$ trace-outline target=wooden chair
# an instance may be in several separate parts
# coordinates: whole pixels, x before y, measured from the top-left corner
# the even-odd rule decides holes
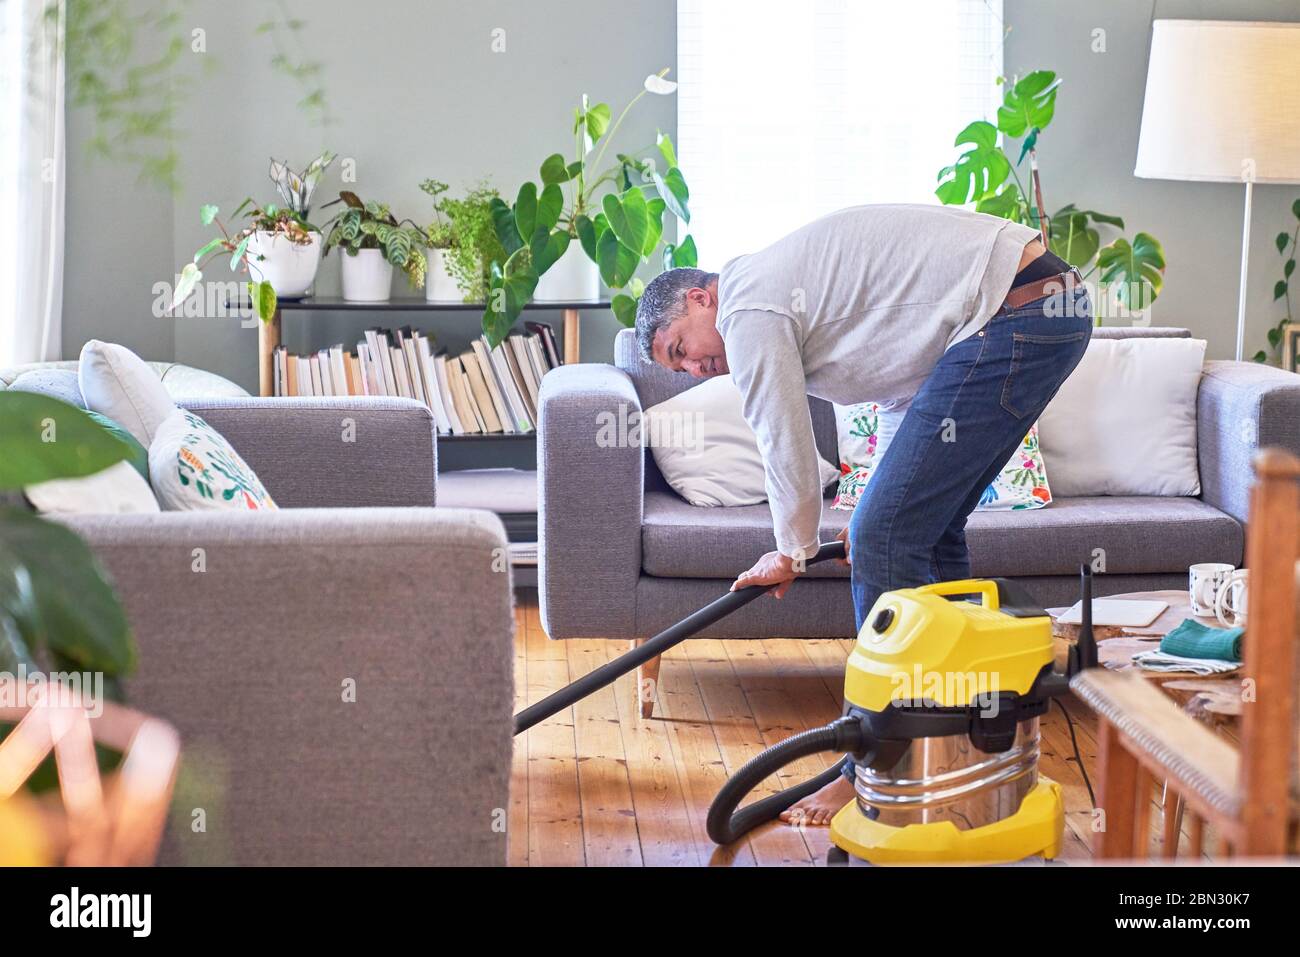
[[[1103,811],[1093,850],[1101,858],[1140,858],[1149,856],[1149,815],[1156,782],[1167,781],[1162,857],[1176,857],[1180,833],[1176,801],[1188,811],[1192,856],[1201,856],[1206,825],[1214,827],[1220,853],[1248,857],[1279,857],[1296,850],[1297,740],[1297,629],[1300,594],[1297,559],[1300,554],[1300,459],[1279,449],[1266,449],[1257,454],[1247,536],[1248,618],[1243,647],[1242,699],[1239,748],[1179,708],[1167,695],[1139,676],[1093,669],[1077,674],[1070,687],[1099,715],[1099,808]]]

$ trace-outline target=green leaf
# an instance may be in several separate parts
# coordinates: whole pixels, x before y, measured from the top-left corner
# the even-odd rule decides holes
[[[544,188],[538,201],[536,213],[535,229],[554,229],[563,210],[563,195],[559,186],[555,184],[549,184]]]
[[[1293,202],[1291,209],[1296,218],[1300,220],[1300,197]]]
[[[1282,331],[1277,328],[1270,328],[1267,333],[1267,338],[1269,343],[1272,348],[1276,349],[1282,340]]]
[[[574,174],[570,173],[563,156],[558,152],[547,157],[540,166],[540,176],[544,185],[559,184],[568,181]]]
[[[620,242],[614,229],[610,228],[600,235],[598,240],[596,261],[603,280],[611,288],[623,288],[631,278],[641,258],[637,253]]]
[[[669,244],[664,247],[663,262],[665,270],[680,267],[696,267],[698,263],[697,250],[692,236],[688,235],[680,244]]]
[[[10,619],[31,652],[42,645],[70,660],[82,669],[115,675],[128,674],[135,667],[135,647],[124,612],[88,546],[67,527],[14,508],[0,509],[0,618]]]
[[[41,394],[10,390],[0,391],[0,489],[17,489],[49,480],[89,476],[129,457],[132,448],[91,418],[88,413],[71,405]]]
[[[942,203],[949,205],[963,205],[978,201],[996,192],[1010,174],[1011,164],[997,144],[997,128],[985,121],[975,121],[966,127],[956,138],[954,146],[970,145],[970,149],[962,153],[956,164],[939,171],[940,184],[934,191]]]
[[[678,165],[674,147],[671,139],[668,134],[658,132],[656,144],[660,153],[663,157],[667,168],[672,168]]]
[[[608,192],[604,197],[602,203],[605,216],[614,235],[620,243],[639,259],[644,248],[649,228],[649,212],[643,193],[638,189],[634,188],[618,196]]]
[[[203,258],[211,252],[218,248],[222,247],[225,241],[223,237],[218,237],[211,240],[198,250],[193,257],[193,263],[198,265]]]
[[[1131,244],[1121,237],[1099,251],[1097,263],[1102,283],[1109,285],[1118,283],[1117,296],[1120,303],[1131,310],[1140,311],[1151,305],[1159,294],[1163,284],[1163,273],[1166,266],[1161,243],[1149,234],[1139,231]]]
[[[523,246],[513,212],[506,202],[498,197],[493,197],[489,202],[495,233],[507,255],[511,255]]]
[[[642,249],[642,256],[648,259],[661,240],[663,231],[663,215],[666,209],[666,204],[660,197],[654,197],[647,202],[648,224],[648,230],[645,244]]]
[[[1275,283],[1273,299],[1276,301],[1283,298],[1287,295],[1288,285],[1285,280],[1280,280]]]
[[[583,250],[590,259],[595,263],[597,254],[597,231],[592,220],[583,213],[574,218],[574,225]]]
[[[1284,266],[1284,276],[1289,279],[1289,278],[1294,272],[1296,265],[1296,260],[1293,258],[1287,261]]]
[[[998,193],[986,196],[977,202],[975,208],[977,212],[993,215],[1016,222],[1024,223],[1028,217],[1028,210],[1016,183],[1007,182]]]
[[[1261,350],[1254,355],[1253,360],[1258,363],[1263,363],[1267,361],[1267,356],[1265,352]]]
[[[211,225],[219,211],[217,205],[205,204],[200,207],[200,218],[202,225],[206,226]]]
[[[519,190],[514,208],[514,220],[521,239],[530,239],[537,227],[538,196],[536,184],[530,181],[524,183]]]
[[[1063,210],[1051,218],[1049,234],[1051,251],[1075,267],[1082,268],[1088,265],[1096,255],[1100,247],[1100,236],[1098,230],[1089,225],[1089,213],[1077,210],[1070,212]]]
[[[560,230],[552,232],[545,228],[539,226],[530,244],[532,267],[538,277],[544,274],[566,251],[571,239],[568,231]]]
[[[232,254],[230,261],[230,268],[232,271],[237,269],[239,263],[245,253],[252,234],[249,234],[241,240]]]
[[[1060,81],[1053,71],[1041,70],[1029,74],[1017,82],[1005,95],[1003,105],[997,110],[997,128],[1003,133],[1013,137],[1020,137],[1032,128],[1045,129],[1053,118],[1056,94]]]
[[[486,306],[482,319],[483,332],[493,348],[503,340],[534,292],[538,278],[524,254],[511,255],[504,266],[492,263]]]
[[[1285,255],[1286,250],[1290,242],[1290,237],[1288,233],[1285,232],[1281,232],[1276,235],[1275,243],[1278,250],[1279,254]]]
[[[666,204],[668,209],[684,223],[689,223],[690,217],[687,201],[689,197],[689,192],[680,170],[675,167],[668,170],[662,177],[656,172],[652,172],[652,179],[659,194]]]
[[[633,297],[624,293],[618,293],[611,299],[611,308],[619,322],[623,325],[630,328],[635,326],[635,321],[637,302]]]
[[[259,282],[248,282],[248,289],[255,311],[263,323],[269,323],[277,309],[277,298],[274,290],[269,281],[263,280]]]
[[[611,117],[611,109],[607,103],[598,103],[587,110],[585,114],[585,124],[587,133],[593,141],[598,140],[608,128]]]

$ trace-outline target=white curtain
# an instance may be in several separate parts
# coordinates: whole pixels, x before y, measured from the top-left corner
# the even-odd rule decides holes
[[[60,2],[58,18],[46,15],[51,0],[0,0],[0,155],[0,219],[9,238],[0,250],[0,366],[59,358],[61,353],[61,325],[65,186],[64,72],[60,36],[63,9]]]
[[[933,192],[938,171],[957,156],[952,140],[970,121],[993,118],[1002,93],[996,82],[1002,71],[1002,0],[803,0],[678,0],[678,156],[691,193],[691,224],[704,268],[716,269],[732,256],[755,250],[821,215],[853,204],[890,202],[938,203]]]

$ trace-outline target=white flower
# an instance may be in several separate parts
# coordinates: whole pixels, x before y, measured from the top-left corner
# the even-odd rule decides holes
[[[649,74],[644,81],[644,87],[647,92],[660,95],[668,95],[673,93],[677,88],[677,82],[665,79],[662,75],[656,74]]]

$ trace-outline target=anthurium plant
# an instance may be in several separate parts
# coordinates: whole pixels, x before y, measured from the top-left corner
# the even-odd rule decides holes
[[[413,287],[423,288],[427,263],[423,251],[428,244],[426,233],[420,225],[409,219],[399,220],[393,215],[388,205],[376,202],[364,202],[352,191],[340,191],[339,198],[325,205],[332,206],[342,202],[346,207],[325,224],[328,231],[325,246],[325,255],[336,246],[352,257],[365,248],[380,250],[387,261],[404,272]]]
[[[265,279],[258,264],[265,256],[248,252],[249,239],[257,232],[269,232],[283,237],[296,245],[308,245],[316,228],[295,210],[270,204],[263,207],[247,197],[230,217],[231,226],[221,223],[218,206],[205,204],[200,210],[200,220],[204,226],[215,225],[221,234],[207,242],[182,269],[171,303],[173,310],[185,301],[203,275],[202,269],[211,259],[228,256],[230,270],[248,275],[247,288],[255,311],[262,322],[269,322],[276,310],[276,294],[269,281]],[[234,229],[234,221],[243,216],[247,221],[243,227]]]
[[[483,317],[483,330],[492,344],[501,341],[533,294],[539,278],[561,258],[574,240],[598,267],[604,284],[616,291],[611,305],[621,323],[632,326],[643,284],[633,273],[660,250],[665,268],[697,265],[697,251],[689,234],[677,244],[663,242],[665,214],[671,214],[684,225],[689,225],[689,191],[669,136],[659,133],[655,145],[630,153],[614,153],[612,161],[607,158],[610,145],[630,111],[644,95],[670,95],[677,87],[664,70],[646,77],[642,88],[611,123],[613,112],[606,102],[592,104],[585,95],[574,111],[572,156],[554,152],[541,163],[538,181],[524,182],[512,205],[499,198],[490,203],[496,232],[506,256],[490,263],[487,304]]]
[[[935,194],[946,205],[973,205],[976,210],[1041,229],[1046,226],[1050,250],[1080,270],[1086,280],[1096,274],[1101,284],[1114,288],[1119,304],[1138,312],[1151,304],[1162,290],[1165,261],[1162,244],[1148,232],[1138,232],[1131,242],[1121,234],[1103,245],[1102,230],[1125,230],[1123,218],[1067,203],[1048,217],[1043,211],[1038,183],[1037,148],[1041,132],[1053,121],[1060,80],[1053,71],[1039,70],[1015,80],[1003,78],[1004,98],[993,123],[981,119],[970,124],[957,135],[954,145],[963,150],[955,163],[940,170]],[[1021,139],[1020,151],[1014,165],[1004,150],[1008,139]],[[1031,184],[1028,188],[1018,172],[1027,157],[1030,161]]]

